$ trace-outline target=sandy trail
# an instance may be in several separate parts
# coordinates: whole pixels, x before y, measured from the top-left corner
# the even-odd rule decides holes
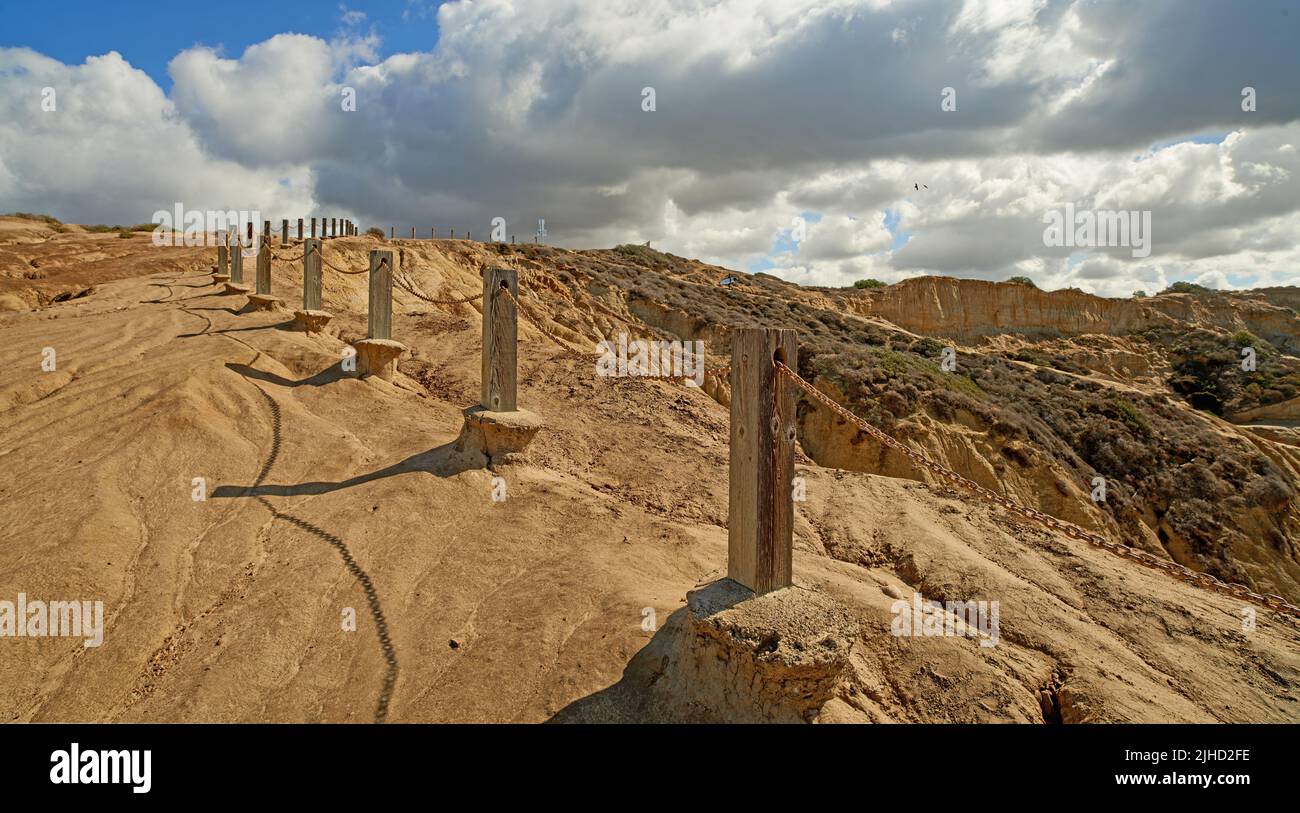
[[[5,720],[234,721],[541,721],[559,719],[637,719],[637,694],[653,680],[660,635],[642,629],[643,609],[653,608],[660,627],[684,604],[686,591],[726,572],[727,410],[701,392],[661,382],[607,382],[594,377],[531,327],[521,327],[521,402],[548,420],[524,464],[503,469],[509,498],[493,502],[491,471],[458,469],[449,455],[463,408],[477,400],[479,321],[475,307],[428,308],[399,297],[393,332],[414,351],[394,385],[341,372],[341,338],[293,333],[283,312],[239,314],[243,301],[206,286],[207,253],[160,250],[133,275],[98,283],[94,294],[39,310],[0,314],[0,364],[14,372],[0,390],[0,598],[103,599],[107,616],[103,647],[65,638],[0,640],[0,712]],[[1043,722],[1040,691],[1048,691],[1066,718],[1102,720],[1299,720],[1300,632],[1262,616],[1257,631],[1244,633],[1240,606],[914,482],[801,465],[810,500],[797,506],[795,580],[829,591],[856,609],[864,622],[851,693],[835,703],[828,720]],[[983,598],[1002,602],[1001,642],[989,649],[967,638],[898,638],[888,635],[892,595],[915,591],[938,599]],[[326,297],[344,339],[364,331],[364,277],[330,280]],[[424,289],[474,290],[478,262],[430,247]],[[275,292],[296,307],[300,275],[277,267]],[[57,351],[57,371],[39,369],[46,346]],[[190,498],[197,477],[206,482],[206,501]]]

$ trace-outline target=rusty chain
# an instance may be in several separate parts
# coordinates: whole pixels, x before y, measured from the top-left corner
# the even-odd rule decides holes
[[[1082,541],[1150,568],[1163,571],[1183,582],[1257,604],[1300,621],[1300,607],[1290,604],[1280,595],[1255,593],[1242,584],[1223,582],[1210,574],[1194,571],[1178,563],[1163,559],[1141,550],[1110,541],[1099,535],[998,494],[929,459],[853,413],[816,388],[778,360],[776,368],[806,394],[884,445],[904,455],[915,464],[948,482],[959,486],[983,499],[1071,538]]]
[[[420,292],[415,284],[406,278],[404,274],[395,274],[393,279],[396,284],[408,293],[427,303],[435,305],[454,305],[468,303],[482,298],[482,292],[465,297],[448,299],[434,299]]]

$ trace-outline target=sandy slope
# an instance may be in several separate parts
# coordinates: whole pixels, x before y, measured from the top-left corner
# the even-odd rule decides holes
[[[726,572],[727,409],[700,392],[660,383],[599,381],[531,327],[521,331],[521,403],[548,419],[525,464],[504,469],[509,498],[493,503],[489,471],[456,469],[447,455],[464,408],[477,400],[479,317],[473,306],[431,308],[399,295],[393,334],[414,349],[395,384],[342,374],[338,336],[309,336],[285,330],[286,314],[237,314],[243,298],[217,295],[206,284],[210,250],[152,248],[106,266],[93,294],[40,309],[0,313],[0,365],[10,372],[0,389],[0,598],[103,599],[107,612],[105,643],[93,650],[72,639],[0,639],[0,720],[518,721],[644,719],[637,699],[663,668],[664,635],[642,631],[643,608],[653,607],[661,627],[684,604],[685,592]],[[822,715],[829,720],[1043,722],[1041,690],[1065,720],[1300,721],[1300,632],[1261,613],[1259,629],[1245,634],[1237,605],[916,482],[803,465],[810,500],[798,505],[796,581],[828,591],[854,608],[864,622],[850,687]],[[929,598],[999,600],[1001,641],[988,649],[967,638],[898,638],[888,635],[891,603],[916,589]],[[489,254],[480,246],[440,241],[418,247],[425,289],[470,293]],[[364,333],[364,278],[330,276],[325,299],[343,339]],[[334,260],[357,268],[372,240],[331,243]],[[276,266],[276,293],[297,305],[298,271]],[[58,371],[39,371],[44,347],[57,348]],[[206,477],[209,498],[191,500],[193,477]],[[357,631],[342,630],[344,608],[356,609]]]

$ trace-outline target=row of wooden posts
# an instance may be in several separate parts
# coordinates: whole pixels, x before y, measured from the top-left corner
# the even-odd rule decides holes
[[[796,365],[798,347],[796,331],[790,329],[738,328],[732,331],[728,540],[728,577],[760,594],[792,585],[793,491],[796,422],[794,386],[778,370],[777,364]],[[517,411],[517,359],[518,313],[512,298],[498,294],[506,288],[517,302],[519,296],[517,270],[493,266],[483,271],[481,385],[481,407],[494,412]],[[391,341],[394,252],[374,249],[369,255],[367,340]],[[319,237],[304,240],[303,311],[319,312],[322,306]],[[257,293],[270,296],[270,250],[264,243],[258,256]],[[231,283],[242,280],[242,251],[229,251]],[[218,246],[218,273],[225,272],[226,246]]]
[[[358,227],[350,220],[338,218],[320,218],[320,237],[327,239],[342,236],[356,236],[360,233]],[[297,218],[297,241],[302,241],[309,238],[317,238],[317,218]],[[279,233],[282,246],[290,242],[290,221],[286,218],[281,220],[281,227]],[[271,221],[266,219],[263,223],[263,241],[270,243],[272,236]],[[251,244],[254,237],[254,225],[251,221],[246,224],[246,240]],[[437,227],[430,227],[430,239],[436,239]],[[417,239],[417,229],[413,226],[411,230],[411,239]],[[390,226],[390,239],[395,239],[395,226]],[[450,229],[449,233],[450,239],[455,239],[455,229]],[[471,232],[466,230],[465,239],[472,240]],[[510,244],[515,245],[515,236],[511,235]],[[540,242],[535,236],[534,242]]]
[[[345,236],[355,236],[359,233],[358,228],[352,221],[341,218],[319,218],[320,230],[319,237],[327,239]],[[318,238],[317,230],[318,218],[297,218],[297,240],[301,241],[308,238]],[[286,218],[281,220],[281,226],[279,233],[282,246],[290,242],[290,220]],[[270,243],[272,234],[271,221],[266,219],[263,223],[263,241]],[[251,244],[254,237],[254,224],[250,220],[246,225],[246,240]]]

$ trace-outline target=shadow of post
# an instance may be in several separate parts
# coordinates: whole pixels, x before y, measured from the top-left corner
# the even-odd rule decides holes
[[[340,481],[315,481],[289,485],[257,484],[250,486],[221,485],[211,492],[211,498],[233,498],[251,496],[291,496],[327,494],[386,478],[406,474],[426,473],[439,477],[450,477],[468,470],[481,467],[468,458],[457,454],[454,441],[414,455],[385,467]]]

